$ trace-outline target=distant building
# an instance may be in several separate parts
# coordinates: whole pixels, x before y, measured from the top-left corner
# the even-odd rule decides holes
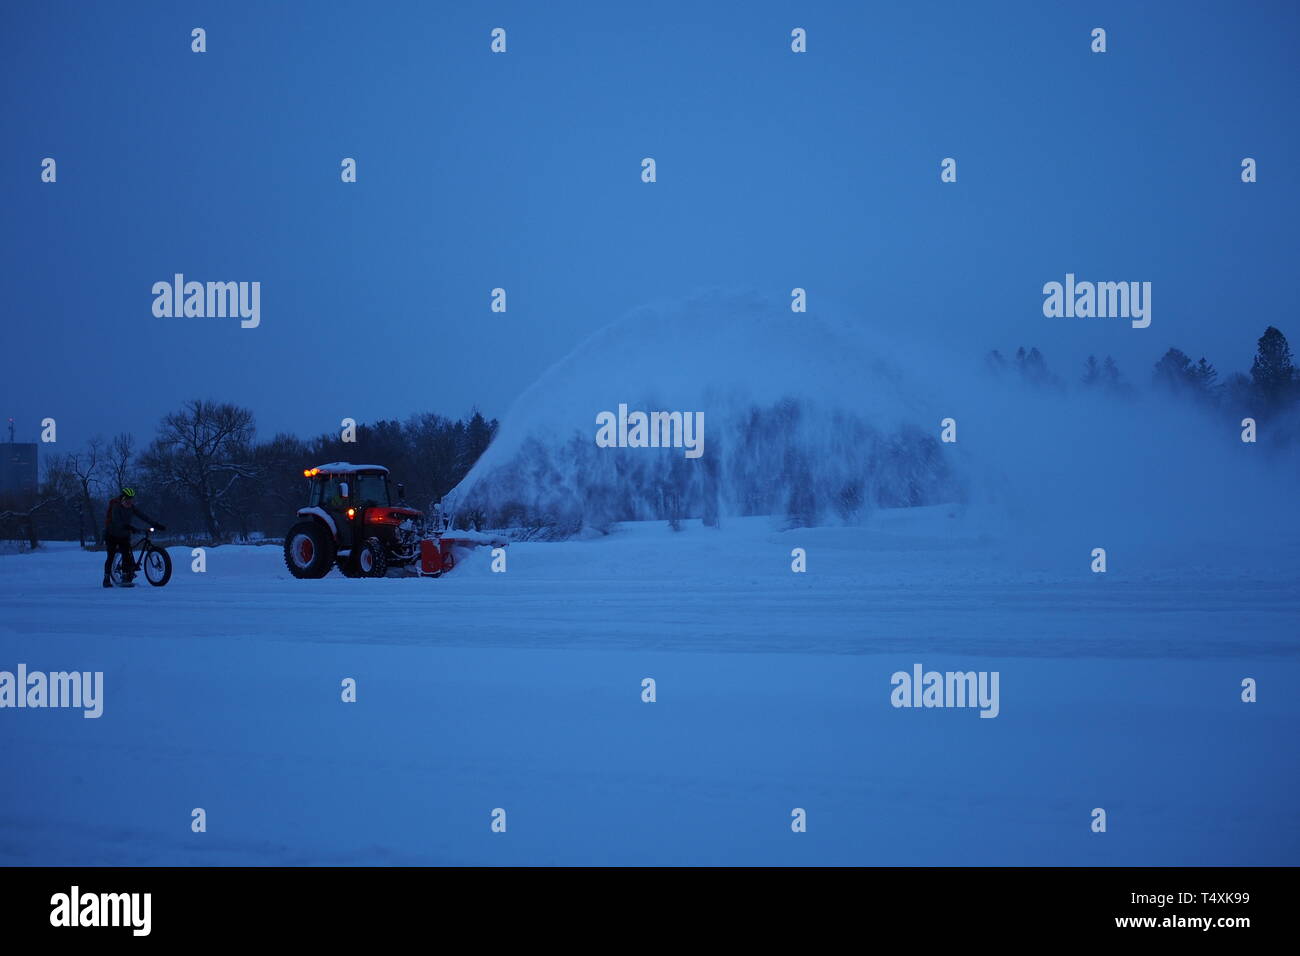
[[[37,443],[0,443],[0,494],[35,495],[38,489],[37,474]]]

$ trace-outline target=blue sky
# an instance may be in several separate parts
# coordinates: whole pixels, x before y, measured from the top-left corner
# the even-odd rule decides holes
[[[1268,323],[1300,337],[1293,292],[1299,188],[1287,162],[1297,155],[1296,107],[1300,9],[1295,3],[932,3],[925,6],[803,3],[507,4],[50,3],[11,9],[0,37],[0,249],[5,265],[3,407],[29,441],[45,415],[59,420],[61,444],[127,429],[148,440],[159,417],[189,397],[217,397],[253,408],[261,433],[330,431],[344,415],[364,421],[424,411],[502,415],[515,397],[586,335],[637,305],[713,287],[753,289],[783,300],[796,285],[868,322],[980,357],[988,348],[1038,344],[1055,370],[1072,378],[1087,353],[1113,353],[1137,382],[1170,344],[1209,358],[1224,372],[1248,368],[1254,341]],[[1085,278],[1153,282],[1153,326],[1142,331],[1121,321],[1045,319],[1040,287],[1070,270]],[[150,286],[179,272],[196,279],[262,282],[262,327],[244,331],[232,320],[154,318]],[[1242,157],[1258,159],[1259,183],[1239,182]],[[489,30],[508,30],[508,54],[489,52]],[[939,161],[957,158],[958,183],[939,183]],[[359,182],[339,182],[342,157],[358,159]],[[807,29],[809,53],[790,53],[791,28]],[[490,312],[490,289],[507,288],[509,312]],[[1089,31],[1107,29],[1109,52],[1091,54]],[[40,160],[58,160],[58,183],[40,183]],[[658,183],[639,181],[643,156],[657,159]],[[207,29],[208,53],[190,52],[192,27]]]

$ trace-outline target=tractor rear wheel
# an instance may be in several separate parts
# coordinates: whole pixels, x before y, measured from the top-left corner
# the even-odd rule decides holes
[[[320,521],[308,520],[294,525],[284,539],[284,558],[286,566],[294,577],[302,579],[325,577],[335,557],[335,545],[332,536]]]

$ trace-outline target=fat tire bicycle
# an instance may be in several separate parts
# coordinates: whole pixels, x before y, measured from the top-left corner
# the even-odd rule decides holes
[[[167,584],[172,574],[172,562],[167,551],[152,542],[150,535],[154,528],[143,529],[141,539],[130,547],[137,572],[143,571],[145,577],[152,586],[161,587]],[[122,571],[122,557],[119,553],[114,558],[110,575],[113,586],[122,587],[126,584]]]

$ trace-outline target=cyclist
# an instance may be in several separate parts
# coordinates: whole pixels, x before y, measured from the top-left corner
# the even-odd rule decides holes
[[[133,579],[136,568],[132,557],[130,536],[133,529],[132,520],[138,518],[157,530],[165,530],[165,526],[157,522],[135,506],[135,489],[123,486],[118,497],[110,500],[106,517],[105,536],[107,555],[104,566],[103,588],[113,587],[110,575],[115,554],[121,553],[122,559],[122,587],[133,587]]]

